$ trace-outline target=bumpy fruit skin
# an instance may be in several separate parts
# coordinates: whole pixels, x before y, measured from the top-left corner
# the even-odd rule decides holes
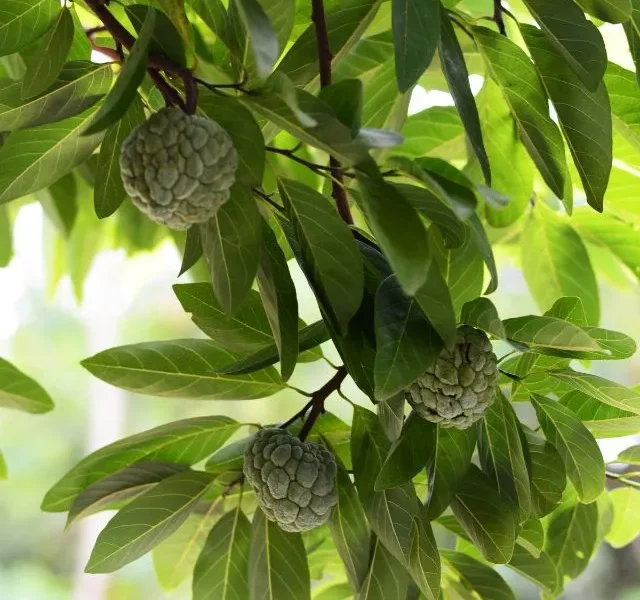
[[[452,351],[444,349],[434,364],[409,389],[408,400],[416,412],[429,421],[437,423],[444,427],[467,428],[481,418],[494,399],[497,380],[497,360],[489,340],[485,333],[466,324],[458,328],[455,346]]]
[[[335,481],[337,468],[334,456],[321,445],[310,442],[303,442],[281,429],[267,428],[259,431],[245,450],[243,470],[246,478],[255,491],[260,506],[268,519],[277,523],[283,530],[291,532],[301,532],[320,526],[329,519],[332,507],[337,503],[337,494]]]
[[[146,122],[136,127],[123,143],[120,158],[120,169],[124,187],[134,204],[153,220],[176,230],[185,230],[194,224],[208,221],[229,198],[231,187],[235,181],[238,159],[231,137],[222,127],[213,121],[196,115],[187,115],[178,108],[166,108],[151,116]]]

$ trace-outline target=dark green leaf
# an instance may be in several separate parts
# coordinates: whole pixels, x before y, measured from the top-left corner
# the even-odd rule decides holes
[[[543,526],[540,520],[534,516],[532,516],[522,523],[520,532],[516,542],[523,548],[533,557],[538,558],[541,554],[543,547],[545,534]],[[528,448],[526,444],[526,435],[523,438],[524,447]],[[526,462],[530,466],[530,460]]]
[[[627,21],[631,15],[632,9],[631,0],[575,0],[578,5],[591,15],[599,19],[613,23],[621,23]]]
[[[547,184],[558,198],[562,198],[564,194],[564,187],[567,168],[565,162],[563,141],[557,127],[549,116],[547,98],[534,67],[530,60],[521,48],[504,36],[484,27],[474,26],[473,33],[481,53],[492,76],[500,86],[518,127],[521,139]]]
[[[89,573],[108,573],[119,569],[148,552],[180,527],[196,507],[196,503],[206,491],[213,478],[211,474],[188,470],[168,477],[124,507],[111,520],[99,535],[85,570]]]
[[[440,557],[431,526],[424,507],[420,506],[418,514],[413,521],[411,536],[411,544],[407,562],[409,571],[413,580],[424,596],[429,600],[437,600],[439,596],[441,579],[441,568]]]
[[[483,330],[493,336],[500,339],[506,339],[507,336],[502,321],[500,321],[497,310],[491,301],[487,298],[479,297],[463,305],[461,315],[461,322]]]
[[[444,550],[442,555],[447,565],[451,567],[460,577],[465,586],[475,592],[482,600],[515,600],[515,595],[501,576],[493,568],[466,554]]]
[[[469,218],[469,226],[472,240],[477,249],[482,255],[490,275],[490,281],[484,293],[489,294],[493,293],[498,288],[498,274],[492,247],[487,235],[487,233],[478,216],[475,214]]]
[[[585,503],[593,502],[604,489],[604,464],[601,452],[594,438],[586,428],[568,408],[554,401],[539,395],[533,394],[532,401],[540,424],[548,440],[554,445],[561,457],[569,479],[575,487],[581,501]]]
[[[215,473],[223,473],[236,471],[241,473],[244,460],[244,452],[248,444],[252,441],[252,437],[247,437],[235,441],[225,446],[213,454],[207,462],[205,466],[205,470]]]
[[[376,406],[380,425],[384,431],[389,441],[396,441],[400,435],[404,421],[405,393],[401,392],[396,395],[382,402],[378,402]]]
[[[554,593],[561,585],[559,574],[554,562],[546,552],[542,552],[538,557],[534,557],[521,547],[516,546],[512,558],[508,565],[509,567],[541,588],[550,593]]]
[[[529,430],[525,429],[530,465],[531,495],[533,511],[537,516],[541,517],[553,511],[556,506],[560,501],[566,485],[566,472],[560,456],[555,448],[551,443],[536,435]]]
[[[122,144],[132,131],[145,120],[144,109],[140,98],[136,96],[121,119],[108,128],[100,148],[96,171],[96,177],[94,185],[94,204],[96,215],[100,218],[106,218],[116,211],[126,196],[120,172],[119,159]]]
[[[331,107],[340,121],[345,125],[351,129],[352,136],[356,136],[361,128],[363,104],[363,83],[358,79],[345,79],[321,89],[319,97]]]
[[[266,77],[273,69],[280,53],[277,35],[268,17],[257,0],[232,0],[248,33],[258,74],[261,77]]]
[[[236,312],[246,299],[250,291],[257,272],[260,259],[262,228],[262,219],[250,188],[237,183],[231,188],[231,195],[229,199],[207,223],[200,226],[203,252],[208,262],[214,294],[225,312],[229,314]]]
[[[266,519],[261,510],[257,510],[253,517],[249,557],[249,582],[250,598],[257,600],[269,600],[277,598],[279,600],[308,600],[310,596],[310,577],[306,554],[301,534],[284,532],[277,524]]]
[[[478,110],[469,83],[469,77],[464,56],[448,14],[445,10],[440,10],[441,27],[440,52],[442,67],[459,114],[465,129],[468,140],[481,166],[485,182],[491,186],[491,173],[489,161],[483,139]]]
[[[195,566],[193,577],[193,600],[223,600],[247,597],[249,593],[248,572],[251,525],[249,521],[242,511],[240,503],[236,509],[225,514],[215,525],[211,530]]]
[[[180,269],[178,276],[181,276],[195,265],[203,255],[202,245],[199,226],[197,224],[191,226],[187,231],[185,238],[183,257]]]
[[[427,464],[428,482],[428,496],[427,500],[428,514],[430,520],[437,518],[446,509],[466,474],[469,468],[476,443],[476,428],[470,428],[463,430],[438,428],[438,437],[435,458]]]
[[[31,0],[27,2],[17,1],[5,2],[0,17],[0,56],[5,56],[20,50],[33,41],[37,40],[49,29],[60,9],[60,4],[58,0]]]
[[[70,11],[65,5],[58,14],[54,23],[36,45],[25,52],[26,71],[22,86],[22,98],[26,99],[38,95],[54,83],[65,63],[73,40],[74,26],[73,19]]]
[[[147,55],[151,42],[156,21],[157,11],[149,10],[139,35],[131,51],[126,60],[115,84],[108,94],[102,105],[84,134],[86,135],[102,131],[118,120],[125,114],[136,95],[138,86],[142,83],[147,65]]]
[[[207,399],[249,399],[269,396],[283,389],[284,385],[273,366],[256,373],[240,375],[224,375],[216,373],[215,369],[232,361],[236,357],[209,340],[185,339],[154,342],[111,348],[81,362],[83,366],[95,376],[114,385],[136,392],[159,396]]]
[[[76,220],[78,211],[78,188],[77,181],[73,173],[68,173],[49,186],[49,187],[36,194],[47,216],[65,238],[69,238]]]
[[[363,292],[363,280],[362,261],[351,232],[340,219],[336,210],[326,198],[310,188],[293,180],[280,180],[280,193],[294,228],[296,239],[301,249],[304,263],[302,267],[320,298],[325,309],[330,309],[335,322],[342,331],[346,330],[348,323],[360,306]]]
[[[407,591],[407,573],[401,562],[397,561],[376,537],[372,545],[369,570],[357,597],[361,600],[387,600],[391,598],[405,598]]]
[[[560,125],[566,139],[585,191],[588,203],[595,209],[602,213],[604,196],[607,186],[612,164],[612,136],[611,113],[608,95],[604,83],[600,82],[593,92],[584,87],[578,77],[568,66],[564,67],[561,55],[537,28],[523,24],[521,31],[541,75],[542,81],[556,109]]]
[[[0,358],[0,406],[34,414],[38,414],[47,412],[53,409],[53,402],[45,390],[35,381],[4,359]]]

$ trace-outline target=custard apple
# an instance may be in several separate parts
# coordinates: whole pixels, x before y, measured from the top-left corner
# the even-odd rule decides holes
[[[231,137],[220,125],[209,119],[194,115],[188,115],[178,108],[166,108],[151,116],[146,122],[136,127],[123,143],[120,158],[120,170],[125,190],[135,205],[153,220],[177,230],[186,230],[193,224],[208,221],[229,198],[231,187],[235,181],[238,159]]]
[[[443,349],[436,361],[420,378],[411,385],[407,399],[416,412],[428,421],[438,423],[442,426],[466,429],[482,417],[485,411],[493,403],[497,381],[497,360],[489,340],[485,333],[468,325],[462,325],[457,330],[456,341],[453,350]]]
[[[268,428],[259,431],[245,450],[243,471],[247,480],[253,488],[261,508],[269,520],[274,521],[285,531],[298,532],[309,530],[323,524],[329,519],[332,507],[337,503],[336,479],[337,467],[334,456],[321,445],[310,442],[303,442],[282,429]]]

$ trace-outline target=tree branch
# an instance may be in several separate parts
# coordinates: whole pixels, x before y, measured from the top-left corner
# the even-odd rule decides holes
[[[311,0],[312,8],[312,13],[311,17],[315,28],[319,62],[320,85],[323,88],[331,84],[331,65],[332,57],[327,30],[323,0]],[[340,163],[334,158],[330,156],[330,166],[334,180],[332,184],[332,193],[339,213],[342,219],[348,224],[353,224],[353,218],[349,206],[347,194],[345,190],[343,173]]]
[[[337,369],[333,377],[323,386],[313,394],[310,404],[311,409],[307,418],[299,434],[299,438],[304,441],[308,435],[317,419],[324,410],[324,402],[333,392],[338,390],[348,373],[346,367],[342,366]]]
[[[507,36],[503,15],[503,9],[502,5],[501,0],[494,0],[494,14],[493,19],[495,22],[501,35]]]

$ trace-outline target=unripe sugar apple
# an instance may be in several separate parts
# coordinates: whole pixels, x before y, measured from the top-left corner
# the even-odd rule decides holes
[[[153,220],[177,230],[186,230],[193,224],[207,222],[229,198],[231,187],[235,181],[238,159],[231,137],[220,125],[211,120],[195,115],[188,115],[178,108],[166,108],[154,114],[144,123],[135,128],[123,143],[120,158],[120,169],[124,187],[134,204]]]
[[[332,507],[337,503],[336,479],[337,467],[334,455],[321,445],[310,442],[303,442],[281,429],[267,428],[259,431],[248,445],[244,455],[244,472],[246,479],[253,488],[261,508],[268,519],[277,523],[283,530],[291,532],[301,532],[320,526],[329,519]]]

